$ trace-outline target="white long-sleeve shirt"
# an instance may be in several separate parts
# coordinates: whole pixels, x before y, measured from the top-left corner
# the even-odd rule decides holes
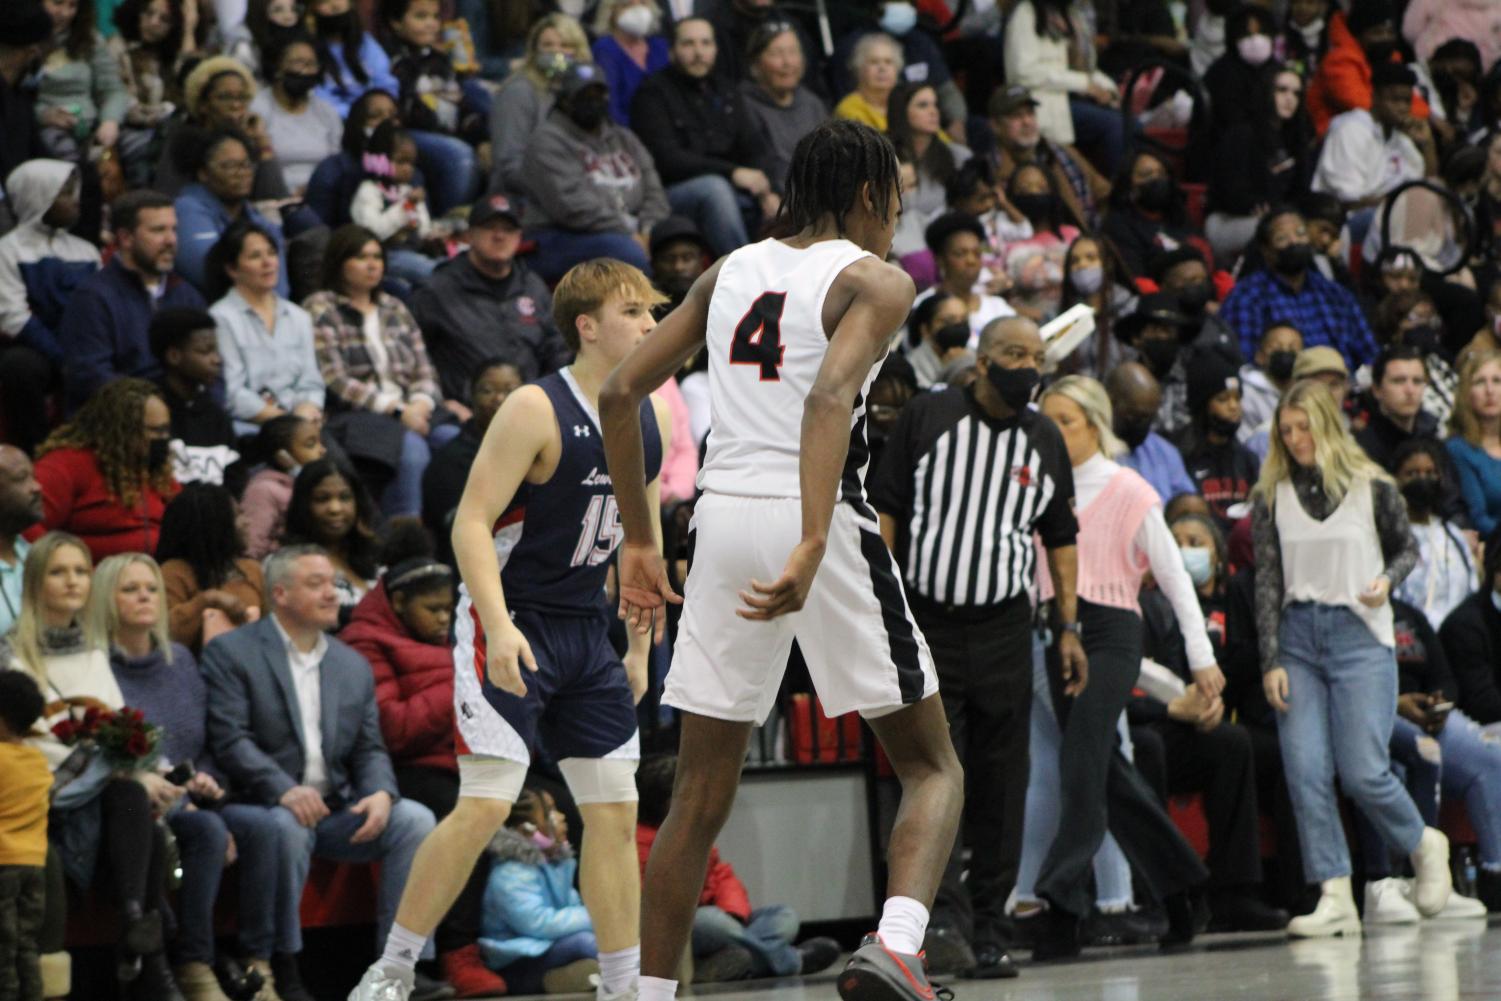
[[[1406,181],[1423,179],[1426,165],[1422,154],[1412,139],[1400,130],[1393,129],[1388,136],[1367,109],[1355,109],[1336,116],[1331,124],[1316,169],[1312,185],[1313,191],[1329,193],[1348,203],[1388,193]]]

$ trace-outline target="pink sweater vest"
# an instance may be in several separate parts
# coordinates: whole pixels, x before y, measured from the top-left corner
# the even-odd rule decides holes
[[[1139,612],[1138,596],[1143,576],[1149,568],[1146,556],[1135,546],[1135,538],[1143,520],[1160,501],[1156,491],[1134,470],[1122,466],[1096,498],[1076,514],[1079,525],[1077,541],[1078,563],[1077,597],[1095,604]],[[1038,558],[1038,580],[1043,600],[1052,599],[1053,587],[1045,559]]]

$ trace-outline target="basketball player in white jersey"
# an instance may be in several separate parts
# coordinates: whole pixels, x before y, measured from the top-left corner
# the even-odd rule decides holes
[[[931,905],[961,816],[964,778],[950,740],[930,652],[907,607],[894,559],[881,541],[876,513],[864,502],[865,394],[914,298],[913,282],[886,262],[900,206],[899,168],[892,146],[879,132],[858,123],[832,120],[807,135],[794,152],[782,214],[792,237],[749,245],[723,258],[697,281],[683,303],[617,367],[600,393],[602,428],[625,534],[620,563],[621,615],[638,633],[651,628],[665,601],[681,601],[668,584],[643,476],[639,402],[705,345],[710,359],[711,425],[694,521],[696,554],[685,585],[686,602],[663,701],[683,711],[678,773],[669,816],[659,832],[644,882],[640,1001],[671,1001],[678,985],[670,979],[689,936],[710,850],[733,804],[750,732],[774,705],[792,642],[797,640],[828,715],[858,711],[869,721],[901,780],[904,795],[890,843],[888,895],[876,934],[869,936],[838,979],[845,1001],[933,1001],[919,955]]]

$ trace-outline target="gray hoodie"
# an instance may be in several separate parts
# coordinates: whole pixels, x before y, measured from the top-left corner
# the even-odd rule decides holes
[[[525,222],[528,227],[550,227],[589,233],[649,233],[652,226],[669,216],[670,208],[652,157],[634,133],[606,119],[595,134],[586,133],[556,108],[529,141],[524,160],[524,186],[528,197]]]
[[[77,167],[69,162],[51,159],[33,159],[17,167],[6,181],[6,192],[19,221],[15,229],[0,239],[0,336],[24,342],[60,360],[54,334],[60,324],[63,308],[75,287],[100,268],[99,250],[83,239],[45,224],[42,220]]]

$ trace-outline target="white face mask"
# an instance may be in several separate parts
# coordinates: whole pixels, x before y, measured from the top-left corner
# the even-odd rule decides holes
[[[655,17],[650,8],[643,5],[635,5],[620,13],[616,19],[616,25],[622,32],[633,37],[642,38],[649,34],[654,26]]]
[[[1319,18],[1300,28],[1294,26],[1301,36],[1306,46],[1312,49],[1316,47],[1325,27],[1325,19]]]
[[[1237,42],[1237,50],[1243,61],[1252,66],[1259,66],[1265,63],[1270,57],[1272,53],[1272,41],[1268,35],[1258,33],[1244,37]]]

